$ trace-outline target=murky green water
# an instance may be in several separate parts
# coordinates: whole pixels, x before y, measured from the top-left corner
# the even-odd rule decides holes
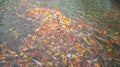
[[[72,19],[79,21],[81,17],[85,19],[87,22],[88,23],[96,27],[92,30],[97,31],[99,29],[104,29],[107,30],[105,33],[101,30],[103,34],[103,36],[102,36],[98,34],[98,36],[100,36],[104,39],[100,39],[100,41],[109,39],[108,40],[108,42],[110,38],[115,38],[116,42],[115,40],[114,46],[111,46],[114,51],[120,51],[120,41],[119,43],[120,38],[119,34],[120,30],[119,27],[120,29],[120,2],[114,1],[112,0],[27,0],[27,2],[23,2],[26,0],[21,0],[21,2],[20,4],[20,0],[0,0],[0,43],[4,43],[8,45],[5,46],[8,47],[17,46],[21,44],[19,41],[20,38],[21,39],[27,36],[28,34],[33,32],[34,27],[36,27],[36,25],[35,25],[31,22],[18,17],[16,16],[20,15],[24,17],[25,11],[25,10],[30,8],[33,7],[39,7],[53,9],[57,9],[66,15],[66,16],[71,18]],[[117,63],[110,62],[112,65],[108,67],[114,67],[118,66],[115,64]],[[15,37],[14,37],[15,35],[17,39],[18,37],[18,40],[15,40],[14,42]],[[39,1],[40,3],[41,4],[35,3]],[[26,26],[27,25],[30,27],[26,28]],[[119,58],[119,56],[116,57]],[[31,5],[34,4],[36,5]]]

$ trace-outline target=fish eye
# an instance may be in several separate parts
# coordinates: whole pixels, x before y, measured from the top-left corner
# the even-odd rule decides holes
[[[59,30],[60,30],[60,28],[56,29]]]

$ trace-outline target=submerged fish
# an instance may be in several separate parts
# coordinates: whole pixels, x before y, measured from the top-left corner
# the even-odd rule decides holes
[[[26,21],[33,22],[35,22],[31,24],[34,25],[32,29],[32,33],[27,34],[27,36],[23,37],[24,38],[19,41],[23,42],[18,46],[18,50],[8,53],[9,49],[1,51],[0,57],[7,58],[9,57],[17,54],[18,57],[10,61],[10,62],[11,65],[16,63],[16,59],[20,59],[20,61],[17,61],[17,64],[21,65],[19,66],[23,65],[23,67],[29,67],[36,66],[45,67],[43,66],[52,67],[71,67],[69,66],[76,67],[84,67],[82,66],[90,67],[88,66],[95,67],[99,67],[102,65],[107,64],[108,59],[105,59],[107,55],[106,49],[102,49],[105,47],[99,45],[104,45],[98,41],[107,41],[97,36],[95,32],[93,32],[93,28],[88,24],[86,22],[84,18],[80,18],[80,19],[81,20],[77,21],[68,17],[64,14],[58,10],[56,9],[40,8],[36,7],[32,8],[34,7],[27,9],[24,11],[26,11],[23,19]],[[23,24],[23,26],[28,27],[32,27],[32,26],[25,24]],[[14,31],[14,27],[8,30],[11,32]],[[0,59],[0,61],[4,61],[4,59]],[[9,62],[9,61],[6,61],[6,65]],[[18,56],[20,52],[20,57]],[[25,31],[29,31],[28,29]],[[99,32],[99,28],[97,31]],[[104,61],[105,63],[102,62]],[[19,15],[18,17],[20,17]],[[34,58],[36,59],[33,59]]]
[[[42,63],[41,63],[38,61],[34,59],[32,59],[33,61],[37,63],[40,67],[43,67]]]

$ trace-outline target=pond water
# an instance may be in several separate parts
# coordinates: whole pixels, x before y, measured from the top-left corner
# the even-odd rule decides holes
[[[87,62],[86,65],[89,64],[86,67],[119,67],[120,63],[120,19],[120,2],[117,0],[73,0],[0,0],[0,51],[1,55],[4,50],[10,49],[14,49],[14,52],[19,54],[20,50],[17,50],[20,46],[25,44],[24,39],[32,35],[34,35],[33,33],[39,26],[42,22],[41,20],[43,20],[44,22],[44,17],[35,17],[30,17],[27,12],[30,9],[38,8],[42,8],[42,9],[52,13],[51,9],[52,10],[54,11],[56,10],[72,21],[74,22],[75,21],[78,25],[80,21],[80,24],[84,26],[83,27],[87,25],[88,28],[86,28],[81,31],[77,30],[77,33],[74,33],[77,34],[83,31],[83,35],[85,35],[89,35],[89,31],[91,36],[92,37],[87,36],[86,38],[89,38],[86,40],[93,39],[94,41],[94,36],[97,41],[99,42],[94,45],[98,45],[95,47],[97,47],[100,45],[102,45],[103,50],[101,50],[95,49],[95,53],[92,54],[99,54],[99,58],[98,55],[96,58],[92,59],[89,58],[94,56],[91,56],[91,54],[87,53],[85,54],[89,54],[84,56],[89,56],[88,59],[84,57],[80,63],[82,67],[85,67],[82,63],[85,64],[83,63]],[[8,61],[6,60],[6,54],[3,60],[0,57],[0,66],[4,66]],[[81,41],[82,36],[77,36],[77,35],[75,36],[78,37],[78,43],[84,44],[87,43],[87,42],[83,36],[83,40],[85,40],[85,42],[85,43],[82,43],[81,43],[80,39]],[[34,67],[35,66],[34,64],[38,62],[38,61],[41,62],[43,61],[39,60],[36,61],[36,59],[32,58],[33,61],[33,65],[32,64],[30,65]],[[15,67],[21,66],[22,62],[21,62],[15,66],[16,62],[11,64],[12,65]],[[57,67],[61,67],[61,66],[65,67],[64,64],[59,64],[59,66]],[[69,63],[68,67],[72,67],[70,60]],[[102,58],[104,60],[100,60],[100,59],[102,55],[103,54],[104,54]],[[36,43],[35,42],[39,43],[38,40],[36,41],[32,41],[32,42]],[[89,49],[88,43],[85,47],[87,48],[88,47]],[[38,66],[43,64],[38,63]],[[72,66],[75,67],[81,67],[79,66]],[[48,64],[48,67],[50,67],[50,64]],[[22,66],[25,67],[30,67],[28,66]],[[24,53],[27,55],[28,55],[28,53]],[[75,54],[73,53],[75,52],[71,53],[70,54]],[[73,43],[75,42],[71,42],[69,43]],[[57,44],[61,44],[63,43],[59,43]],[[50,51],[48,50],[46,49],[46,51]],[[31,63],[32,61],[28,61]],[[39,36],[36,37],[40,38]],[[39,53],[41,51],[40,49]],[[24,60],[23,57],[22,60]],[[48,61],[51,62],[51,60]],[[58,18],[59,20],[59,15]],[[103,53],[102,52],[106,51]],[[90,27],[90,31],[89,29]],[[86,32],[87,30],[87,34]],[[68,53],[69,54],[69,50]]]

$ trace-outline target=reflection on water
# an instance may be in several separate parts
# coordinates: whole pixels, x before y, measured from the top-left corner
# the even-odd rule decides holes
[[[59,28],[59,30],[64,29],[61,31],[68,34],[64,35],[63,42],[59,42],[55,41],[56,44],[63,44],[64,40],[66,42],[64,38],[69,36],[70,35],[71,37],[67,40],[71,40],[71,44],[76,44],[78,43],[85,44],[80,51],[84,50],[83,52],[88,58],[81,56],[81,59],[85,60],[83,61],[78,61],[76,64],[78,64],[78,62],[80,62],[81,66],[85,66],[82,64],[88,64],[89,67],[91,66],[100,67],[104,67],[105,65],[109,67],[117,67],[117,64],[118,66],[120,61],[119,57],[120,53],[119,54],[120,48],[120,41],[119,43],[120,38],[119,34],[120,30],[119,31],[120,25],[120,7],[119,3],[112,0],[61,0],[12,0],[0,0],[0,47],[1,53],[0,51],[1,54],[4,48],[9,48],[13,49],[13,45],[16,49],[15,52],[19,54],[19,53],[23,52],[18,50],[20,46],[26,43],[27,42],[23,42],[26,38],[32,37],[33,39],[29,39],[24,41],[28,41],[30,40],[30,42],[39,44],[39,40],[34,41],[34,39],[37,36],[40,40],[42,35],[38,36],[38,32],[43,35],[45,35],[40,31],[38,29],[40,28],[38,27],[45,28],[43,27],[47,25],[45,24],[41,24],[44,26],[40,26],[41,23],[46,21],[48,25],[52,25],[48,23],[52,21],[51,20],[45,19],[41,13],[39,17],[31,13],[29,17],[28,13],[31,8],[39,8],[43,8],[42,9],[33,11],[33,13],[39,14],[43,9],[43,15],[45,12],[53,16],[57,13],[53,14],[51,13],[56,11],[55,10],[59,12],[60,10],[60,16],[55,17],[58,21],[61,17],[63,13],[63,16],[65,16],[63,20],[64,21],[68,21],[68,17],[72,23],[69,24],[73,27],[67,27],[66,23],[65,26]],[[70,49],[74,49],[71,47],[75,47],[77,50],[69,51],[67,52],[69,56],[72,55],[76,58],[77,54],[76,52],[79,50],[77,47],[79,46],[71,46],[70,44],[69,48]],[[52,56],[50,55],[49,57],[45,55],[47,59],[50,58],[55,59],[56,63],[56,64],[61,61],[60,57],[61,59],[62,52],[61,55],[57,57],[56,56]],[[43,52],[43,53],[49,51],[48,47],[51,48],[51,46],[44,46],[39,45],[39,47],[43,47],[44,48],[37,50],[40,52],[44,51]],[[93,47],[90,51],[90,53],[89,52],[89,48],[93,45],[89,46],[86,46],[92,43],[91,42],[95,44],[95,47],[101,47],[102,50]],[[33,60],[34,61],[33,66],[35,62],[39,65],[41,65],[42,64],[35,60],[37,59],[32,58],[29,62],[30,64]],[[67,62],[68,60],[68,64],[72,67],[72,61],[74,61],[74,59],[66,59]],[[75,36],[79,40],[75,42],[72,42],[72,37],[73,36]],[[72,35],[71,36],[69,32],[65,32],[69,30],[68,28],[74,29],[71,32],[74,34]],[[28,55],[29,51],[28,49],[28,53],[21,55],[19,55],[23,57],[22,59]],[[2,59],[0,57],[0,61],[5,62],[7,63],[6,58]],[[90,59],[91,56],[92,58],[91,52],[95,52],[94,55],[95,53],[94,58]],[[83,28],[80,30],[76,29],[79,28],[79,23]],[[63,67],[65,63],[61,63],[63,64],[58,64]],[[49,35],[45,34],[46,36],[50,36],[50,34],[56,34],[54,33],[50,33]],[[57,46],[59,52],[61,46]],[[34,33],[36,29],[38,31],[35,35]],[[50,64],[51,63],[44,62],[49,66]],[[43,63],[42,59],[38,61]],[[53,31],[52,27],[49,30]],[[57,24],[57,26],[59,25],[61,26],[62,24]],[[49,52],[51,53],[55,52],[53,51],[55,50],[50,50],[54,52]],[[44,40],[43,43],[40,44],[44,45]],[[31,49],[31,47],[27,47],[27,48]],[[101,53],[105,51],[105,54]],[[67,56],[64,53],[63,56]],[[49,62],[51,62],[51,59],[49,59]],[[49,32],[43,31],[44,32],[48,33]],[[1,63],[0,63],[1,65],[5,65]],[[102,57],[100,56],[104,54]],[[56,39],[60,40],[59,38]],[[55,38],[51,39],[54,40],[54,39]],[[67,47],[69,47],[68,46],[64,46]],[[10,59],[11,58],[7,59],[10,60]],[[22,64],[22,63],[23,62],[19,63]],[[79,67],[79,66],[80,65],[76,66]],[[52,26],[55,27],[56,27],[56,26]],[[78,35],[83,35],[81,36]],[[34,49],[33,52],[34,54]],[[54,58],[59,58],[57,59]],[[13,65],[16,63],[12,64]],[[17,67],[19,66],[14,66]]]

